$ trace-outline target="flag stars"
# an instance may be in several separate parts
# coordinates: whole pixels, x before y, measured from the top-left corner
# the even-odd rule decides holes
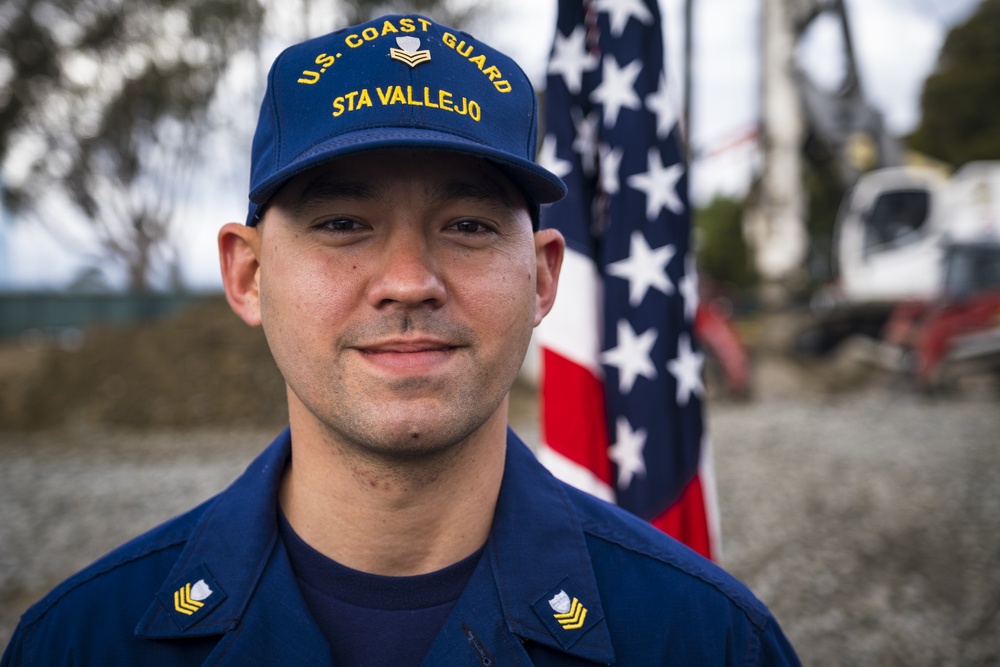
[[[698,278],[695,263],[690,253],[685,260],[685,273],[678,282],[678,290],[684,301],[684,308],[686,319],[692,322],[696,314],[699,303],[698,284]]]
[[[646,107],[656,115],[656,131],[657,137],[666,138],[678,121],[678,113],[670,92],[671,89],[668,84],[666,71],[661,73],[658,90],[645,98]]]
[[[539,165],[561,178],[569,174],[572,170],[572,166],[571,162],[561,159],[557,156],[557,140],[554,134],[547,134],[544,138],[538,154],[537,160]]]
[[[619,489],[625,490],[629,487],[636,476],[645,476],[646,470],[643,452],[646,443],[647,433],[644,429],[633,430],[626,417],[620,416],[616,420],[616,442],[608,448],[609,458],[616,464],[618,473],[617,485]]]
[[[580,109],[574,108],[571,112],[576,133],[572,146],[574,150],[580,155],[583,170],[586,175],[593,175],[598,150],[597,146],[598,140],[599,114],[595,111],[585,116]]]
[[[635,82],[642,68],[641,61],[635,60],[623,67],[619,67],[614,56],[610,55],[603,58],[603,74],[601,83],[593,90],[590,97],[591,101],[604,106],[604,126],[610,128],[616,124],[620,110],[624,108],[635,110],[640,109],[642,105],[640,99],[635,90]]]
[[[654,222],[662,209],[666,209],[677,215],[683,213],[685,207],[677,192],[677,185],[684,172],[684,167],[682,163],[674,164],[668,167],[664,165],[658,149],[654,147],[649,149],[647,156],[647,171],[630,176],[627,181],[629,186],[644,193],[646,197],[646,209],[647,221]]]
[[[549,74],[562,76],[567,89],[574,94],[581,92],[583,73],[594,70],[597,65],[597,57],[587,52],[586,44],[586,31],[584,25],[577,25],[571,33],[564,37],[557,30],[548,69]]]
[[[541,397],[550,416],[562,411],[562,418],[601,435],[587,446],[571,432],[549,429],[544,438],[554,468],[580,485],[640,516],[656,516],[688,486],[690,466],[703,456],[701,398],[705,393],[705,354],[692,330],[698,314],[699,288],[691,244],[691,204],[686,188],[689,170],[682,142],[684,130],[676,77],[663,69],[662,32],[657,4],[651,0],[585,0],[563,5],[552,45],[547,77],[551,92],[545,108],[546,126],[553,136],[538,135],[540,163],[567,179],[568,197],[548,210],[547,225],[562,230],[572,248],[569,287],[554,318],[548,318],[540,344],[547,351],[544,371],[548,377]],[[585,392],[572,383],[576,372],[561,363],[550,365],[557,355],[594,379]]]
[[[667,368],[677,381],[676,401],[681,406],[686,406],[690,401],[692,395],[702,395],[704,391],[701,377],[704,358],[702,354],[693,351],[690,337],[688,333],[683,333],[679,336],[677,357],[667,363]]]
[[[632,307],[638,307],[649,290],[654,288],[666,295],[672,295],[675,289],[666,272],[666,267],[676,253],[675,247],[669,244],[656,249],[651,248],[641,231],[633,231],[630,240],[629,256],[624,259],[608,264],[605,271],[610,275],[629,280],[629,302]]]
[[[619,386],[620,392],[624,394],[630,393],[636,380],[640,375],[654,381],[658,376],[650,355],[652,348],[658,337],[656,329],[651,328],[638,336],[627,320],[622,319],[617,322],[617,346],[602,353],[602,363],[618,368]]]
[[[634,17],[642,23],[648,25],[653,23],[653,16],[643,0],[596,0],[596,8],[598,12],[608,13],[612,36],[620,37],[628,24],[630,18]]]
[[[620,166],[624,153],[623,149],[619,147],[614,148],[603,144],[599,146],[600,184],[601,190],[609,196],[618,194],[620,190]]]

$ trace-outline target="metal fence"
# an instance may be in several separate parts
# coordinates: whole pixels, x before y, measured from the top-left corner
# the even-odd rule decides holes
[[[21,292],[17,293],[0,293],[0,339],[9,339],[27,334],[47,336],[58,335],[66,331],[84,329],[87,325],[125,323],[154,319],[171,314],[185,307],[220,298],[219,293],[153,293],[149,294]]]

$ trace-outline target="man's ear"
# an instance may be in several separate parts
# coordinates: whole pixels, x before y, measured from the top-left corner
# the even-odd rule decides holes
[[[534,233],[537,265],[536,286],[536,299],[534,323],[536,327],[551,309],[556,296],[558,281],[565,249],[565,240],[561,233],[554,229],[544,229]]]
[[[220,229],[218,236],[218,244],[223,284],[227,300],[233,311],[249,325],[255,327],[261,325],[260,308],[259,277],[260,229],[237,223],[228,223]]]

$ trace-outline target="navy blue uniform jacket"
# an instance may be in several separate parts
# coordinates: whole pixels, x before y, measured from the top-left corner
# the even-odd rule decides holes
[[[797,658],[769,611],[740,583],[704,559],[629,514],[559,482],[546,471],[513,433],[509,433],[504,477],[494,521],[482,559],[422,664],[429,666],[622,665],[798,665]],[[287,429],[227,490],[194,509],[119,548],[65,582],[25,613],[3,657],[2,666],[115,665],[332,665],[328,646],[302,599],[276,528],[277,489],[291,450]],[[392,627],[372,627],[371,642],[391,641]]]

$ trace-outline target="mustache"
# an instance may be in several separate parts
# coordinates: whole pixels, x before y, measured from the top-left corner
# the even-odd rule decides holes
[[[342,331],[341,340],[344,347],[363,347],[374,342],[396,337],[427,337],[437,339],[457,347],[470,345],[478,340],[472,328],[460,323],[445,320],[439,315],[429,311],[406,312],[397,311],[380,315],[374,320],[350,325]]]

